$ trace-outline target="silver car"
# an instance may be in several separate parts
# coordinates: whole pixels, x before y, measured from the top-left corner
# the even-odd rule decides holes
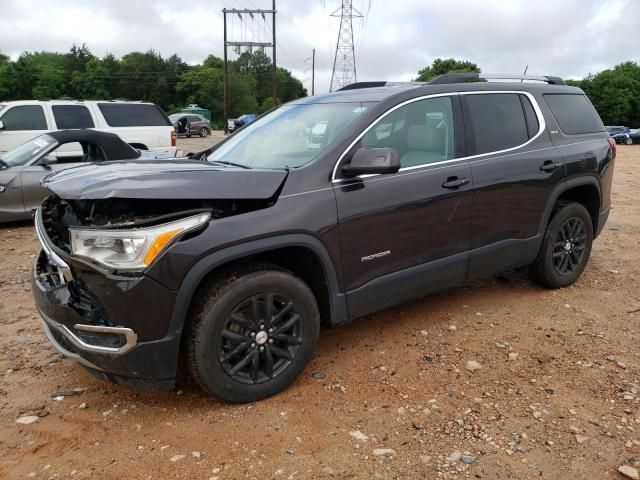
[[[16,221],[30,218],[33,210],[38,207],[43,199],[52,193],[40,185],[41,179],[55,171],[89,163],[111,160],[127,160],[161,158],[173,158],[176,152],[165,151],[159,152],[140,151],[132,147],[115,134],[87,129],[54,131],[41,135],[0,156],[0,222]]]

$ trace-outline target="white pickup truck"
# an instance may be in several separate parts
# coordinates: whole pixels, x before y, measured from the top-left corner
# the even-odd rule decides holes
[[[0,155],[46,132],[64,129],[89,128],[114,133],[135,148],[142,150],[161,151],[165,154],[176,151],[176,131],[165,113],[153,103],[125,101],[98,101],[50,100],[44,101],[26,100],[0,103]],[[60,151],[60,155],[72,155],[80,145],[69,145]]]

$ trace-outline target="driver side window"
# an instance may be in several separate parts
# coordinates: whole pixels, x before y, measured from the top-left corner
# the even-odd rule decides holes
[[[435,97],[416,101],[403,106],[391,112],[378,121],[376,125],[365,134],[361,140],[361,147],[375,147],[392,148],[398,151],[400,159],[401,168],[425,165],[455,158],[455,137],[452,102],[450,97]]]

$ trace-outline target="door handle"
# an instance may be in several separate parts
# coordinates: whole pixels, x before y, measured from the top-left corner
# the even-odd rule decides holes
[[[540,166],[540,170],[547,172],[550,172],[560,167],[560,163],[558,162],[546,161]]]
[[[443,188],[452,189],[457,189],[469,183],[471,181],[467,178],[449,177],[442,185]]]

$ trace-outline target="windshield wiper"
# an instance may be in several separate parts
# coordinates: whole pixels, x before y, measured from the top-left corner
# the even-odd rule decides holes
[[[227,161],[213,160],[212,163],[215,163],[229,166],[233,166],[245,169],[251,169],[251,167],[244,165]]]

